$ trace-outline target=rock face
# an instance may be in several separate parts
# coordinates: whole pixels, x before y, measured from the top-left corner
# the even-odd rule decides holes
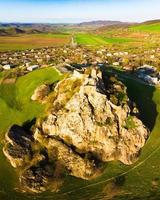
[[[31,144],[33,142],[33,138],[29,131],[27,132],[23,130],[23,128],[17,125],[15,125],[10,128],[10,129],[6,134],[6,140],[7,142],[3,150],[4,153],[9,160],[12,166],[16,168],[17,167],[21,167],[25,165],[25,161],[24,163],[26,157],[30,158],[32,153]]]
[[[21,167],[25,165],[25,169],[20,174],[20,182],[27,191],[40,192],[50,189],[53,191],[57,191],[61,184],[64,176],[64,172],[73,176],[87,180],[92,179],[100,175],[103,170],[103,163],[109,161],[118,160],[125,164],[129,165],[136,161],[139,155],[140,151],[144,145],[149,135],[148,129],[143,124],[137,117],[138,113],[133,103],[128,99],[125,86],[113,77],[104,77],[98,69],[89,69],[83,74],[76,72],[72,75],[59,82],[45,100],[49,109],[45,119],[38,119],[32,130],[32,134],[28,135],[21,127],[13,126],[6,135],[7,143],[4,148],[4,153],[14,167]],[[52,185],[53,182],[57,184]]]
[[[65,80],[66,85],[70,85],[70,82],[76,82],[81,81],[81,85],[77,87],[77,91],[71,95],[70,99],[64,103],[62,100],[66,99],[66,95],[68,98],[68,91],[63,93],[59,92],[64,83],[62,82],[54,89],[57,93],[56,99],[54,102],[52,111],[41,125],[42,132],[48,136],[57,137],[65,143],[74,146],[77,152],[84,153],[90,153],[98,159],[105,162],[115,160],[119,160],[125,164],[132,164],[137,158],[142,147],[143,147],[148,136],[148,132],[140,120],[135,116],[131,115],[131,110],[129,106],[129,101],[126,95],[126,89],[122,83],[115,83],[112,85],[113,80],[108,81],[108,88],[105,87],[100,74],[96,74],[96,70],[92,70],[91,75],[81,75],[77,76],[77,73],[72,77]],[[58,104],[59,110],[54,110]]]
[[[92,160],[84,159],[83,155],[81,155],[77,153],[69,146],[58,140],[53,137],[49,137],[48,139],[45,135],[43,135],[37,128],[35,134],[35,139],[41,144],[45,146],[48,151],[48,155],[51,161],[52,160],[58,160],[61,164],[61,165],[65,167],[70,174],[76,177],[84,179],[90,179],[95,177],[98,173],[98,171],[95,166],[94,160]]]

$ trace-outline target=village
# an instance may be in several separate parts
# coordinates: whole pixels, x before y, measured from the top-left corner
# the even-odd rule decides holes
[[[75,69],[80,70],[85,67],[92,66],[110,66],[117,67],[134,74],[138,78],[150,85],[160,85],[160,73],[158,72],[160,69],[160,48],[157,48],[146,51],[142,51],[137,54],[132,52],[122,51],[120,52],[113,49],[100,48],[98,50],[94,48],[93,49],[82,46],[76,44],[72,41],[70,45],[62,47],[47,47],[38,49],[34,49],[22,51],[18,51],[12,52],[13,51],[3,52],[0,53],[0,72],[9,70],[14,69],[16,74],[25,74],[37,69],[50,66],[56,66],[60,71],[64,73]]]

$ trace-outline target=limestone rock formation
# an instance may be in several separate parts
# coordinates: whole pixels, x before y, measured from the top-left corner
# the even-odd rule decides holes
[[[113,85],[111,80],[108,80],[106,87],[101,77],[101,73],[97,74],[97,71],[93,69],[90,75],[86,75],[78,74],[77,72],[71,77],[59,83],[55,89],[56,95],[55,101],[53,102],[52,109],[47,118],[42,122],[41,127],[43,133],[48,136],[57,137],[65,143],[74,146],[77,152],[84,153],[90,153],[98,159],[105,162],[115,160],[119,160],[125,164],[132,164],[137,158],[142,147],[143,147],[148,136],[148,131],[141,121],[137,117],[132,114],[129,104],[130,104],[128,97],[126,95],[126,87],[121,83],[115,82]],[[63,86],[71,85],[75,86],[69,91],[61,91]]]
[[[73,74],[62,80],[55,86],[54,90],[49,93],[45,93],[45,102],[47,102],[48,111],[44,119],[37,119],[36,123],[32,129],[32,133],[24,131],[21,127],[13,126],[6,135],[7,143],[4,148],[4,153],[14,167],[25,167],[20,174],[20,181],[26,191],[37,192],[42,192],[48,189],[56,192],[61,185],[64,174],[68,174],[80,178],[88,180],[95,178],[101,174],[103,170],[103,163],[110,161],[116,160],[128,165],[134,163],[138,158],[139,154],[149,135],[149,131],[138,117],[138,112],[133,103],[127,98],[126,88],[123,84],[113,77],[103,76],[99,70],[93,68],[86,70],[83,75],[75,71]],[[50,187],[54,181],[53,187]]]

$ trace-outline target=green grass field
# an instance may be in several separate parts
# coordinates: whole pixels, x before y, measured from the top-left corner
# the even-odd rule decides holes
[[[87,34],[76,34],[75,39],[78,44],[84,45],[99,46],[113,44],[121,44],[123,43],[134,42],[134,40],[129,38],[122,38],[110,37],[110,38],[99,35]]]
[[[97,46],[101,45],[105,45],[108,43],[106,42],[100,37],[95,35],[89,34],[76,34],[75,39],[78,44],[85,45],[91,45],[95,46],[99,45]]]
[[[157,23],[153,24],[148,24],[144,25],[146,24],[142,25],[139,25],[131,27],[130,30],[135,31],[148,32],[152,32],[150,33],[154,32],[154,33],[158,32],[159,34],[160,30],[160,23]]]
[[[58,71],[53,68],[42,68],[44,69],[37,70],[17,79],[16,83],[1,83],[0,86],[0,164],[0,199],[17,199],[16,191],[14,189],[16,183],[18,183],[16,173],[7,161],[3,154],[2,149],[4,145],[4,134],[7,129],[14,124],[22,125],[24,123],[32,120],[37,117],[43,116],[44,114],[45,107],[37,103],[30,100],[30,98],[36,88],[40,85],[44,83],[53,83],[61,79],[63,75],[60,75]],[[0,73],[1,80],[5,74]]]
[[[30,98],[35,88],[43,83],[52,83],[60,79],[60,77],[61,77],[57,71],[52,68],[42,68],[44,69],[37,70],[24,76],[17,79],[16,83],[1,83],[0,86],[0,132],[4,132],[7,128],[13,124],[19,124],[19,125],[28,120],[32,120],[33,118],[38,116],[42,114],[43,112],[43,106],[34,102],[31,101]]]

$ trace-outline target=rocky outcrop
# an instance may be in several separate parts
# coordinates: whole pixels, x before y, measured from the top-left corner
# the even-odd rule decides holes
[[[105,88],[105,86],[100,73],[98,75],[96,70],[92,70],[91,74],[87,75],[78,74],[77,72],[72,77],[60,82],[55,89],[57,94],[51,111],[46,119],[42,122],[41,126],[42,132],[48,136],[57,137],[61,139],[65,144],[74,146],[77,152],[84,153],[91,153],[98,159],[104,162],[115,160],[119,160],[125,164],[132,164],[137,158],[142,147],[143,147],[148,136],[148,131],[141,121],[136,116],[132,115],[129,99],[126,94],[126,89],[124,85],[114,80],[114,85],[112,85],[113,81],[109,80]],[[78,82],[82,84],[74,88],[75,92],[69,95],[70,91],[59,92],[64,84],[68,85]],[[59,110],[55,109],[58,105]],[[64,99],[68,99],[65,102]]]
[[[48,189],[56,192],[61,185],[65,173],[80,178],[88,180],[99,176],[103,170],[103,163],[110,161],[117,160],[129,165],[135,162],[138,158],[140,151],[144,145],[149,135],[148,129],[143,124],[141,120],[137,117],[138,113],[136,108],[133,103],[128,99],[125,86],[113,77],[103,77],[100,71],[96,69],[87,69],[83,75],[75,71],[74,73],[58,83],[45,99],[48,110],[45,119],[38,119],[29,136],[22,128],[16,126],[11,128],[6,135],[7,143],[4,148],[4,153],[14,167],[25,167],[20,174],[20,182],[27,191],[38,192],[42,192]]]
[[[58,191],[58,190],[62,183],[62,179],[58,176],[60,175],[55,173],[57,169],[60,165],[57,165],[55,160],[55,164],[49,162],[51,161],[48,158],[48,154],[46,151],[46,149],[41,146],[37,142],[33,137],[31,132],[27,131],[26,131],[21,127],[17,125],[13,125],[10,129],[6,134],[6,143],[3,149],[3,151],[5,155],[8,159],[13,167],[19,169],[19,178],[21,185],[23,191],[27,191],[37,193],[42,192],[50,188],[50,190],[55,191],[53,192]],[[59,173],[61,173],[65,170],[59,170]]]

